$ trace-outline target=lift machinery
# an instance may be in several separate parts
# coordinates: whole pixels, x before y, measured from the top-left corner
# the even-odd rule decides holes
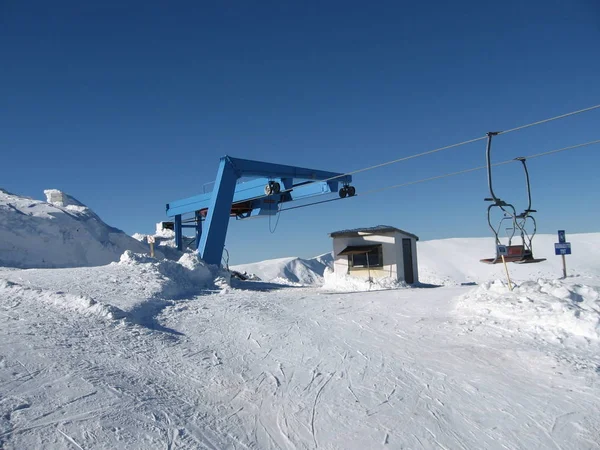
[[[194,228],[196,236],[196,247],[202,259],[209,264],[220,265],[224,248],[229,219],[233,216],[237,219],[245,219],[253,217],[268,217],[278,214],[280,204],[315,196],[338,192],[341,198],[354,196],[356,192],[354,187],[350,185],[352,176],[338,173],[236,158],[225,156],[221,158],[214,186],[211,192],[171,202],[166,205],[166,215],[174,218],[175,243],[178,249],[183,250],[183,228]],[[190,219],[181,219],[185,214],[194,214]],[[245,182],[238,182],[243,178],[253,178]]]

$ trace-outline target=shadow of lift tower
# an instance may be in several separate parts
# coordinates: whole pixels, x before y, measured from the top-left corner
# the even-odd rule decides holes
[[[208,264],[221,265],[221,261],[230,217],[241,219],[253,217],[266,217],[277,214],[280,204],[315,196],[338,192],[338,184],[343,184],[338,193],[342,197],[355,195],[355,188],[351,186],[352,176],[338,173],[236,158],[225,156],[221,158],[214,186],[212,192],[174,201],[166,205],[166,215],[174,218],[174,226],[176,246],[179,250],[183,249],[183,228],[195,228],[197,249],[202,259]],[[258,177],[247,182],[237,183],[241,177]],[[181,216],[194,213],[193,218],[183,221]]]

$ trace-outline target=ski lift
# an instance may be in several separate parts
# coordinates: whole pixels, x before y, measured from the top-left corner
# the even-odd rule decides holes
[[[496,197],[492,185],[491,143],[492,137],[499,134],[499,132],[487,132],[488,139],[486,151],[488,182],[491,198],[485,198],[485,201],[493,202],[488,207],[487,211],[488,223],[495,236],[496,248],[496,258],[480,259],[482,263],[493,264],[507,262],[512,262],[520,264],[527,263],[537,263],[547,260],[543,258],[533,258],[532,242],[537,230],[537,225],[532,213],[537,212],[531,208],[531,194],[529,174],[526,164],[526,158],[522,157],[514,158],[522,163],[525,175],[528,199],[528,207],[518,215],[514,206]],[[492,224],[491,215],[493,208],[499,208],[504,214],[497,227]],[[502,244],[499,234],[503,226],[505,226],[507,244]],[[513,244],[513,239],[518,232],[522,240],[520,244]],[[531,233],[527,232],[529,227]]]

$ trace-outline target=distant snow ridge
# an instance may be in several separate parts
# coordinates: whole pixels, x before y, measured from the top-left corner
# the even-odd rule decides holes
[[[508,319],[518,323],[520,328],[529,329],[537,333],[547,333],[559,337],[574,335],[596,340],[600,338],[600,288],[577,284],[572,284],[559,280],[540,279],[536,281],[526,281],[515,287],[511,292],[504,281],[497,280],[484,283],[459,299],[457,309],[470,310],[481,316],[502,319]]]
[[[291,257],[287,258],[273,259],[255,263],[234,266],[230,268],[236,271],[257,276],[262,280],[281,284],[310,286],[323,286],[324,289],[341,292],[363,291],[393,289],[407,287],[405,283],[389,278],[375,280],[371,282],[346,275],[341,275],[333,272],[333,253],[326,253],[310,259],[295,258]]]
[[[261,280],[284,284],[301,285],[320,285],[324,281],[323,276],[326,268],[332,265],[333,257],[331,253],[327,253],[310,259],[305,259],[294,257],[273,259],[255,263],[232,266],[231,269],[242,273],[252,274],[258,276]]]
[[[126,249],[140,253],[149,251],[147,245],[137,241],[120,230],[106,224],[90,209],[72,197],[58,190],[46,190],[47,202],[16,195],[0,189],[0,266],[27,268],[50,268],[104,265],[117,260]]]

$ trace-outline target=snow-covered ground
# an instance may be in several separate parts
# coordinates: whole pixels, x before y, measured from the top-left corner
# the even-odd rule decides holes
[[[54,273],[53,281],[39,275],[40,270],[3,272],[0,277],[17,281],[0,283],[0,335],[0,441],[6,449],[41,448],[131,449],[208,448],[600,448],[599,337],[590,334],[587,319],[584,333],[573,333],[570,325],[554,333],[554,323],[544,321],[530,325],[525,318],[482,312],[467,301],[471,296],[492,308],[495,296],[515,302],[521,293],[512,294],[495,284],[493,297],[479,298],[482,287],[417,288],[364,293],[329,293],[318,288],[276,286],[265,282],[240,282],[233,288],[207,291],[186,299],[144,298],[128,284],[112,284],[110,292],[98,286],[103,301],[92,300],[87,284],[76,284],[70,270],[45,270]],[[586,288],[585,301],[597,305],[598,285]],[[570,281],[554,283],[555,288],[583,292]],[[557,318],[576,320],[575,311],[559,311]],[[140,266],[131,272],[132,282],[143,274],[151,278]],[[516,311],[530,317],[531,310],[525,305]],[[69,292],[52,290],[52,284],[65,286]],[[112,265],[109,272],[129,265]],[[122,305],[117,310],[109,301]]]
[[[502,267],[478,263],[494,248],[489,239],[442,240],[419,243],[420,286],[365,292],[336,292],[320,286],[330,255],[307,260],[288,258],[235,267],[260,276],[262,281],[229,280],[228,274],[197,259],[193,254],[171,252],[171,260],[149,258],[129,249],[106,265],[93,267],[15,269],[15,265],[32,266],[25,257],[0,270],[0,449],[363,449],[388,448],[503,449],[600,449],[600,234],[570,235],[574,253],[567,259],[570,277],[560,281],[560,258],[551,254],[554,236],[539,236],[536,251],[549,260],[537,265],[509,265],[516,287],[509,292]],[[73,213],[64,206],[50,215]],[[40,214],[34,213],[31,224],[38,224]],[[169,235],[159,243],[168,248]]]

